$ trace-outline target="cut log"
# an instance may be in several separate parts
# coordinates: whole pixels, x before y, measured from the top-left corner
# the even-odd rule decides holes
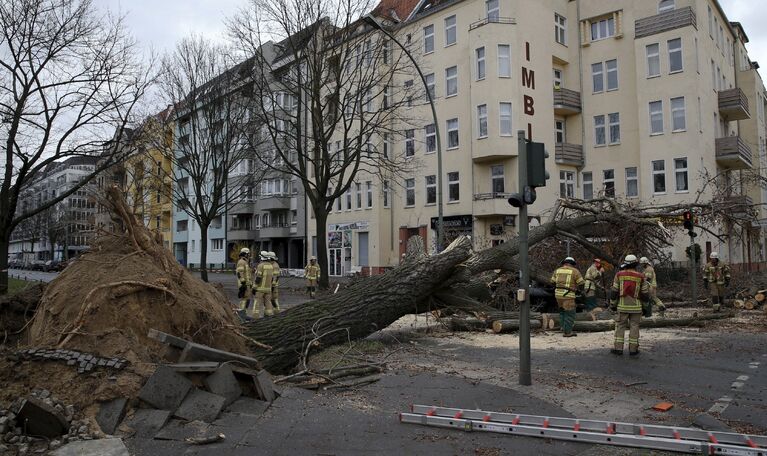
[[[487,325],[485,321],[476,318],[470,317],[465,318],[457,317],[452,317],[450,320],[450,329],[453,331],[474,331],[483,332],[487,329]]]
[[[492,328],[494,332],[498,334],[503,333],[518,331],[519,330],[520,320],[516,319],[511,319],[509,320],[497,320],[493,321]],[[541,320],[536,319],[534,320],[530,320],[530,329],[540,329],[542,326]]]
[[[683,326],[702,326],[706,320],[711,320],[729,318],[734,315],[731,313],[715,313],[717,314],[699,315],[701,316],[682,318],[664,318],[660,317],[644,318],[640,321],[640,328],[646,328],[674,327]],[[574,325],[574,331],[587,332],[600,332],[613,331],[615,328],[615,321],[601,320],[599,321],[576,321]]]
[[[743,308],[747,310],[751,310],[755,309],[758,305],[758,302],[754,299],[749,299],[744,302],[743,307]]]
[[[762,290],[760,291],[754,295],[754,299],[758,302],[760,303],[765,301],[765,299],[767,296],[765,293],[767,290]]]
[[[741,299],[734,299],[733,302],[733,307],[739,309],[743,309],[745,306],[745,301]]]

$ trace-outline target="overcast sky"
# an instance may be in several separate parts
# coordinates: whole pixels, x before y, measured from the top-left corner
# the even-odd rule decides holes
[[[225,41],[224,18],[236,13],[238,8],[246,4],[248,0],[98,0],[96,3],[115,10],[119,9],[128,14],[128,23],[136,37],[147,47],[152,46],[160,52],[172,49],[176,41],[192,32],[198,33],[210,38]],[[747,45],[752,60],[758,61],[763,65],[762,76],[767,75],[767,11],[764,0],[720,0],[729,20],[741,22],[751,42]],[[698,24],[705,24],[705,18],[698,18]]]

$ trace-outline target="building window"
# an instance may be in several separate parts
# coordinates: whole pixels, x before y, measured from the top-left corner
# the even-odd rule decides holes
[[[553,75],[554,89],[556,90],[560,90],[562,86],[563,82],[563,77],[562,70],[560,69],[554,68],[553,71]]]
[[[620,129],[620,117],[619,113],[610,113],[608,116],[609,137],[609,141],[611,145],[615,144],[619,144],[621,140]]]
[[[223,250],[223,239],[211,239],[211,250],[214,251],[219,251]]]
[[[555,119],[555,143],[559,144],[561,143],[565,143],[565,121],[560,119]]]
[[[414,129],[409,129],[405,131],[405,157],[414,157],[415,147]]]
[[[430,175],[425,177],[426,197],[426,205],[432,205],[436,204],[437,194],[436,175]]]
[[[424,38],[424,54],[430,53],[434,51],[434,24],[427,26],[423,28]]]
[[[575,195],[575,176],[574,172],[570,171],[560,171],[560,197],[565,198],[573,198]]]
[[[354,184],[355,186],[356,205],[356,209],[361,209],[362,207],[362,190],[361,183],[358,182]]]
[[[485,104],[477,106],[478,131],[478,137],[483,138],[487,137],[488,133],[487,110],[487,106]]]
[[[505,191],[505,184],[504,165],[492,165],[491,168],[491,178],[492,192],[494,197],[504,193]]]
[[[411,178],[405,180],[406,200],[406,207],[413,207],[415,204],[415,179]]]
[[[161,216],[156,216],[155,219],[155,228],[156,230],[160,230],[161,228]]]
[[[485,78],[485,47],[481,47],[476,49],[476,79],[481,80]]]
[[[512,136],[512,104],[507,102],[503,102],[499,104],[499,112],[500,136]]]
[[[345,195],[346,199],[346,210],[348,211],[352,210],[352,189],[350,188],[346,191]],[[266,213],[265,216],[266,218]]]
[[[389,157],[389,134],[390,133],[386,132],[382,134],[382,147],[384,159]]]
[[[675,184],[676,192],[685,192],[689,191],[688,176],[688,172],[687,157],[674,159],[675,177]]]
[[[187,231],[188,227],[188,221],[186,220],[178,220],[176,224],[176,231],[179,232],[183,232]]]
[[[426,84],[428,92],[432,99],[436,98],[435,97],[435,77],[434,73],[430,73],[430,74],[425,75]]]
[[[665,162],[664,160],[656,160],[652,162],[653,188],[654,193],[661,194],[666,192]]]
[[[382,187],[383,204],[384,208],[389,208],[389,181],[384,179]]]
[[[382,98],[383,96],[382,103],[382,109],[388,109],[389,107],[389,89],[388,85],[384,85],[382,94],[383,93]]]
[[[604,193],[605,197],[611,198],[615,198],[615,184],[614,177],[615,177],[613,168],[608,170],[603,170],[603,185]]]
[[[594,116],[595,142],[595,146],[602,146],[606,144],[605,119],[605,115]]]
[[[672,131],[677,132],[686,130],[686,122],[685,99],[684,97],[671,98]]]
[[[566,45],[566,17],[562,16],[555,12],[555,41],[560,44]]]
[[[448,202],[456,202],[460,200],[460,195],[459,172],[448,172]]]
[[[426,153],[432,153],[436,151],[436,131],[435,124],[430,124],[425,127]]]
[[[459,147],[459,129],[458,118],[447,120],[448,149],[455,148]]]
[[[707,8],[708,12],[708,28],[710,37],[713,39],[713,17],[712,10],[710,5],[709,4]]]
[[[617,60],[613,59],[605,62],[607,77],[607,91],[618,90],[618,67]]]
[[[662,134],[664,129],[662,101],[655,101],[649,103],[650,129],[650,134]]]
[[[498,44],[498,77],[507,78],[511,77],[510,58],[510,45],[504,44]]]
[[[638,172],[636,167],[629,167],[625,169],[626,183],[626,196],[630,198],[638,197]]]
[[[674,10],[675,6],[675,1],[673,0],[660,0],[658,8],[658,12],[661,13],[669,11]]]
[[[596,41],[604,39],[611,37],[615,35],[615,22],[613,17],[608,18],[597,21],[591,23],[591,41]]]
[[[456,43],[456,16],[454,15],[449,17],[444,20],[445,28],[445,47]]]
[[[391,42],[388,40],[384,40],[382,45],[383,51],[383,63],[385,64],[389,64],[390,62],[391,48]]]
[[[366,207],[368,208],[372,208],[373,206],[373,195],[372,182],[370,181],[366,181]]]
[[[446,81],[446,97],[452,96],[457,94],[458,90],[458,79],[457,66],[453,66],[445,69]]]
[[[499,17],[499,0],[486,0],[486,6],[487,18],[489,22],[497,21]]]
[[[584,200],[588,200],[593,199],[593,176],[592,172],[583,172],[582,176],[583,184],[583,196]]]
[[[682,42],[680,37],[676,39],[670,40],[667,43],[668,47],[669,59],[669,73],[674,73],[683,71],[683,65]]]
[[[600,61],[599,63],[592,64],[592,69],[593,91],[595,93],[601,93],[604,89],[603,65]]]
[[[647,76],[648,78],[660,76],[660,65],[659,44],[655,43],[646,46],[647,70]]]

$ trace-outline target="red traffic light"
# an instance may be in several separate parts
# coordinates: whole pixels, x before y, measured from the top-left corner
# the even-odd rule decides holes
[[[692,230],[694,226],[694,216],[693,212],[688,210],[689,211],[684,211],[683,216],[683,224],[684,228],[688,230]]]

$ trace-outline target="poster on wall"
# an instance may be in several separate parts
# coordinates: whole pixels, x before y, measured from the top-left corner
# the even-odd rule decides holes
[[[328,248],[342,248],[343,238],[342,232],[336,231],[328,232]]]

